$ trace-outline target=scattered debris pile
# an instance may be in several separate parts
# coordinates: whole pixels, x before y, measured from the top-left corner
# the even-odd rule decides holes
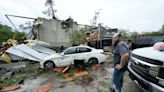
[[[91,86],[89,87],[96,86],[96,87],[100,85],[97,84],[101,84],[105,85],[106,86],[108,84],[103,84],[104,83],[102,79],[103,78],[108,79],[109,76],[106,76],[106,73],[104,72],[104,68],[102,65],[98,64],[93,65],[85,67],[83,70],[79,69],[80,67],[73,65],[65,67],[57,67],[51,70],[47,69],[41,69],[39,68],[39,64],[35,62],[29,62],[23,61],[26,63],[18,62],[8,64],[0,65],[0,79],[1,77],[0,86],[0,91],[8,91],[21,92],[28,91],[43,92],[47,92],[51,90],[53,92],[59,88],[65,88],[66,85],[70,83],[72,86],[72,82],[75,85],[83,87],[86,87]],[[12,67],[7,68],[9,67],[8,66],[12,66]],[[40,78],[42,79],[38,80],[36,80]],[[5,65],[9,65],[7,66],[3,66]],[[3,77],[1,76],[2,74],[3,76]],[[22,67],[17,67],[20,66]]]
[[[3,42],[3,47],[0,51],[0,55],[3,61],[7,62],[8,63],[12,61],[13,60],[24,60],[26,59],[34,61],[38,61],[38,62],[42,60],[45,57],[56,53],[57,52],[49,48],[52,47],[50,44],[42,41],[36,40],[24,40],[18,43],[16,40],[9,39],[7,42]]]
[[[16,62],[8,64],[0,64],[0,89],[2,89],[4,87],[12,85],[13,86],[19,84],[21,84],[25,81],[23,80],[30,79],[34,79],[36,78],[41,74],[47,71],[39,68],[39,64],[35,62],[29,62],[23,61],[25,62]]]
[[[48,83],[39,87],[38,92],[48,92],[48,89],[49,91],[52,87],[53,89],[53,84],[52,83]]]
[[[22,86],[19,84],[17,85],[16,85],[5,87],[1,90],[2,92],[13,91],[20,88]]]

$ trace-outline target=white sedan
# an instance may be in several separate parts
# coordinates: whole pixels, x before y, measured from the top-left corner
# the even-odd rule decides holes
[[[56,54],[54,54],[44,58],[43,61],[40,62],[41,68],[46,68],[59,67],[68,66],[75,63],[75,60],[79,60],[79,63],[81,59],[84,63],[101,63],[106,61],[106,55],[105,55],[103,50],[102,49],[98,49],[92,48],[88,46],[76,46],[74,47],[70,47],[63,51],[63,52]]]

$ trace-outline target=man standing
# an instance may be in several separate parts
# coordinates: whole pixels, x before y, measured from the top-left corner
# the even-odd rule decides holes
[[[123,77],[125,72],[127,68],[127,65],[129,56],[129,52],[128,45],[123,41],[122,40],[122,35],[119,33],[117,33],[113,35],[113,41],[114,53],[113,51],[114,57],[114,66],[113,81],[113,88],[114,89],[110,88],[111,92],[121,92],[121,90],[123,82]]]

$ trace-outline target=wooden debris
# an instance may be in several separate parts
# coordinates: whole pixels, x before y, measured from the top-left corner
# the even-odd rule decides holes
[[[86,76],[90,74],[86,71],[82,71],[78,72],[75,72],[74,75],[75,76],[69,77],[67,73],[63,75],[65,76],[67,81],[71,81],[77,78],[82,76]]]
[[[59,73],[63,73],[62,72],[64,68],[65,67],[57,67],[52,70]]]
[[[16,85],[5,87],[1,90],[3,91],[0,91],[1,92],[13,91],[20,88],[22,86],[19,84],[17,85]]]
[[[68,66],[62,70],[62,73],[64,73],[71,67],[69,66]]]
[[[92,69],[97,69],[101,67],[101,64],[96,64],[92,66]]]
[[[71,67],[69,66],[65,67],[57,67],[52,70],[59,73],[64,73]]]
[[[52,87],[53,89],[53,84],[52,83],[48,83],[39,87],[38,92],[48,92]]]

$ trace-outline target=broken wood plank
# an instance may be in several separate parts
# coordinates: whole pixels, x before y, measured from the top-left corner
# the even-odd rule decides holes
[[[63,73],[62,72],[64,68],[65,67],[57,67],[52,70],[59,73]]]
[[[65,73],[64,75],[66,79],[67,82],[72,81],[77,78],[82,76],[86,76],[90,74],[86,71],[79,71],[81,72],[76,72],[75,71],[74,76],[70,77],[69,78],[68,73]]]
[[[48,83],[39,87],[38,92],[48,92],[52,87],[53,89],[53,84],[52,83]]]
[[[71,67],[69,66],[68,66],[62,70],[62,73],[64,73]]]
[[[16,85],[5,87],[0,91],[1,92],[13,91],[20,88],[22,86],[19,84],[17,85]]]

